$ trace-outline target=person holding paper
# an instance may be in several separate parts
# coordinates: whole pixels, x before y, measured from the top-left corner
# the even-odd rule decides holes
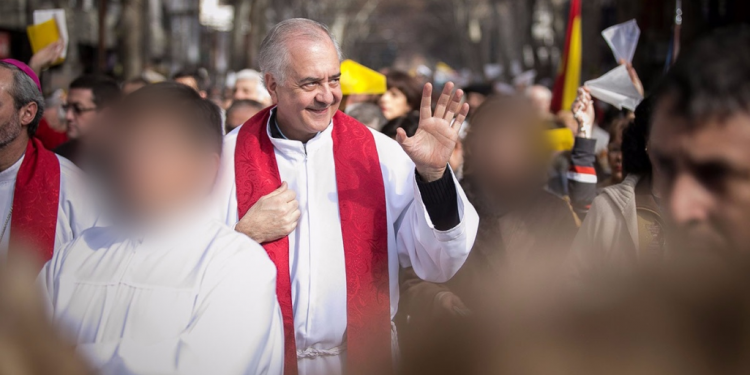
[[[112,200],[114,225],[89,229],[58,253],[45,267],[40,276],[54,321],[74,339],[78,349],[101,374],[172,374],[281,375],[283,364],[283,334],[280,313],[275,291],[276,269],[261,246],[205,214],[208,197],[217,174],[222,144],[221,116],[218,107],[202,98],[189,87],[174,83],[160,83],[145,87],[129,95],[121,105],[115,107],[110,129],[117,141],[109,145],[108,172],[103,179]]]
[[[33,137],[44,110],[44,103],[38,78],[30,67],[18,60],[6,59],[0,61],[0,261],[7,256],[13,256],[13,252],[27,247],[14,246],[9,254],[9,244],[26,244],[43,261],[50,259],[55,251],[67,242],[79,236],[82,231],[94,225],[97,218],[87,194],[81,171],[69,161],[45,149],[39,140]]]

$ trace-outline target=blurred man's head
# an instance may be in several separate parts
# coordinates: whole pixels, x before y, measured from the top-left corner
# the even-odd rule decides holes
[[[44,100],[39,88],[32,78],[16,66],[10,63],[0,61],[0,150],[14,142],[21,142],[25,145],[28,139],[35,133],[44,112]]]
[[[158,83],[143,88],[126,97],[114,112],[113,134],[109,139],[113,141],[109,148],[111,165],[108,184],[114,194],[116,205],[124,216],[137,219],[159,218],[184,208],[204,198],[209,194],[217,173],[222,144],[221,118],[219,110],[212,102],[203,99],[193,90],[183,85],[172,83]]]
[[[540,115],[545,116],[549,116],[551,107],[552,93],[547,87],[539,85],[535,85],[527,88],[526,91],[526,96],[529,98]]]
[[[497,96],[489,99],[475,111],[470,120],[470,128],[463,142],[464,152],[464,176],[471,184],[477,194],[482,196],[483,202],[490,210],[503,209],[518,196],[542,186],[549,154],[544,152],[544,123],[527,98],[519,97]]]
[[[207,81],[208,81],[207,77],[198,69],[187,69],[178,72],[173,75],[172,80],[178,83],[182,84],[191,88],[197,92],[202,98],[206,98],[207,96],[208,85]]]
[[[235,85],[233,93],[233,100],[252,100],[258,102],[263,103],[264,107],[270,103],[270,98],[263,83],[263,78],[259,72],[251,69],[245,69],[237,72],[235,79]]]
[[[338,45],[325,25],[311,20],[298,18],[285,20],[275,25],[262,42],[259,55],[259,63],[266,87],[276,106],[277,121],[283,134],[291,139],[307,141],[328,127],[341,102],[340,69],[341,53]]]
[[[235,100],[226,111],[226,130],[228,132],[241,125],[264,108],[262,103],[252,100]]]
[[[653,121],[653,129],[648,146],[655,168],[663,172],[666,190],[664,205],[680,246],[693,245],[708,249],[747,249],[750,244],[750,184],[750,91],[750,30],[746,27],[719,31],[697,42],[687,54],[683,54],[669,73],[659,90]]]
[[[121,98],[121,92],[118,84],[110,78],[104,76],[90,75],[85,75],[74,80],[70,85],[66,104],[64,104],[65,116],[68,127],[68,136],[72,139],[84,137],[93,130],[97,121],[98,115],[101,111],[114,104]]]
[[[123,95],[127,95],[149,84],[149,82],[142,77],[137,77],[125,81],[122,86],[122,91]]]
[[[365,102],[360,102],[348,106],[346,111],[348,115],[356,119],[363,124],[375,130],[380,131],[386,121],[385,117],[383,115],[379,106],[373,103]]]

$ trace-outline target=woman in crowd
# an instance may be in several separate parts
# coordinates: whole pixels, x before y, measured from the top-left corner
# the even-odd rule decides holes
[[[387,85],[387,91],[381,97],[378,103],[386,119],[390,121],[396,118],[408,115],[410,112],[418,110],[421,101],[422,85],[417,79],[404,72],[398,71],[392,71],[386,75]]]

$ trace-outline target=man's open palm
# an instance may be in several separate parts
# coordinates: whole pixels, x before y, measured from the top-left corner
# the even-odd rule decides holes
[[[458,133],[469,111],[469,104],[461,104],[463,91],[459,89],[452,95],[454,86],[452,82],[447,82],[438,100],[434,113],[431,108],[432,92],[432,86],[429,82],[424,86],[420,110],[420,117],[418,129],[412,137],[408,137],[403,129],[397,129],[396,139],[415,164],[417,171],[422,178],[428,182],[434,181],[442,177],[458,139]]]

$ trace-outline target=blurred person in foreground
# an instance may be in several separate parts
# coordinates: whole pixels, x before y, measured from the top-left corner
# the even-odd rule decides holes
[[[664,191],[661,207],[666,214],[667,226],[670,230],[668,255],[696,248],[707,248],[720,253],[739,251],[747,253],[750,248],[750,153],[750,46],[750,27],[744,26],[717,31],[695,43],[687,54],[682,55],[657,90],[651,137],[648,148],[656,170],[663,171]]]
[[[375,130],[380,131],[386,122],[386,120],[379,106],[376,104],[369,102],[359,102],[348,105],[346,109],[346,114],[354,118],[358,121]]]
[[[258,72],[251,69],[245,69],[237,72],[233,94],[233,101],[244,100],[253,100],[262,103],[264,107],[265,107],[271,104],[271,98],[263,83],[263,76]]]
[[[244,99],[239,100],[234,100],[230,106],[226,111],[226,133],[228,133],[246,122],[246,121],[266,107],[263,104],[254,100]]]
[[[35,257],[29,256],[30,252],[22,249],[13,249],[18,256],[11,257],[5,262],[0,263],[0,321],[2,325],[0,333],[0,374],[39,375],[55,374],[60,375],[86,375],[94,373],[66,339],[49,321],[45,308],[45,302],[40,289],[35,282],[41,265]]]
[[[491,97],[479,108],[475,110],[470,120],[472,125],[464,141],[465,151],[465,173],[463,184],[470,200],[478,210],[480,221],[477,239],[467,260],[452,279],[442,285],[419,280],[411,269],[405,270],[402,285],[402,314],[407,314],[409,323],[404,330],[404,362],[408,373],[423,365],[417,343],[421,341],[419,337],[431,331],[440,331],[441,340],[431,344],[433,359],[429,369],[438,373],[460,373],[463,366],[460,353],[465,349],[466,342],[448,340],[456,331],[443,329],[444,323],[458,321],[465,323],[472,311],[483,307],[483,300],[488,297],[487,290],[498,276],[530,264],[554,268],[564,259],[577,230],[575,216],[567,202],[544,189],[550,154],[545,143],[546,124],[533,104],[524,97]],[[456,322],[455,329],[461,330],[461,322]]]
[[[643,374],[678,375],[747,374],[750,370],[750,358],[745,354],[750,346],[750,334],[746,328],[750,322],[750,269],[746,260],[729,263],[704,254],[695,258],[676,263],[638,267],[627,275],[603,272],[591,280],[587,289],[573,292],[555,275],[540,272],[532,267],[499,274],[486,287],[481,309],[475,309],[469,318],[444,322],[438,329],[424,331],[415,344],[417,364],[402,373],[406,375],[482,375],[537,374],[626,375]],[[435,362],[450,356],[462,356],[461,367],[435,366]],[[436,346],[442,339],[454,343],[452,351],[438,351]],[[441,333],[447,330],[455,333],[447,337]]]
[[[407,73],[399,71],[391,71],[386,74],[387,90],[380,98],[378,103],[386,120],[392,120],[398,117],[406,116],[413,111],[417,111],[420,107],[422,88],[419,80],[411,76]]]
[[[14,249],[20,249],[19,245],[26,245],[41,259],[45,261],[51,258],[54,252],[67,242],[79,236],[83,230],[93,226],[96,221],[96,215],[92,210],[81,171],[69,161],[45,149],[39,140],[33,137],[44,111],[44,103],[38,78],[31,68],[18,60],[0,60],[0,262],[14,253],[8,251],[10,244],[15,244]]]
[[[283,342],[281,317],[275,295],[275,268],[259,245],[203,213],[218,170],[222,143],[219,109],[189,88],[175,83],[159,83],[138,90],[113,109],[115,121],[109,128],[117,142],[109,146],[110,173],[104,177],[111,203],[115,225],[89,229],[59,252],[43,269],[40,276],[54,321],[75,340],[78,348],[98,371],[109,374],[143,374],[166,373],[193,374],[282,374]]]
[[[393,356],[397,351],[392,323],[399,300],[398,279],[399,267],[413,266],[419,277],[438,282],[448,281],[466,259],[475,236],[479,218],[447,165],[469,106],[461,103],[462,90],[452,95],[453,84],[448,82],[433,113],[431,106],[432,85],[424,86],[419,127],[411,138],[401,129],[397,131],[397,143],[337,110],[343,95],[339,84],[341,51],[326,26],[308,19],[287,19],[274,26],[261,44],[259,61],[264,80],[276,106],[261,111],[235,132],[226,135],[219,187],[221,216],[225,222],[263,245],[276,264],[279,276],[277,294],[284,319],[286,352],[285,374],[386,374],[394,372]]]
[[[86,169],[89,158],[87,158],[88,149],[96,146],[95,135],[99,123],[103,122],[107,108],[118,102],[122,95],[118,83],[106,76],[90,75],[85,75],[75,79],[70,85],[66,102],[63,106],[67,127],[67,134],[70,140],[54,150],[58,154],[70,160],[80,168]]]

